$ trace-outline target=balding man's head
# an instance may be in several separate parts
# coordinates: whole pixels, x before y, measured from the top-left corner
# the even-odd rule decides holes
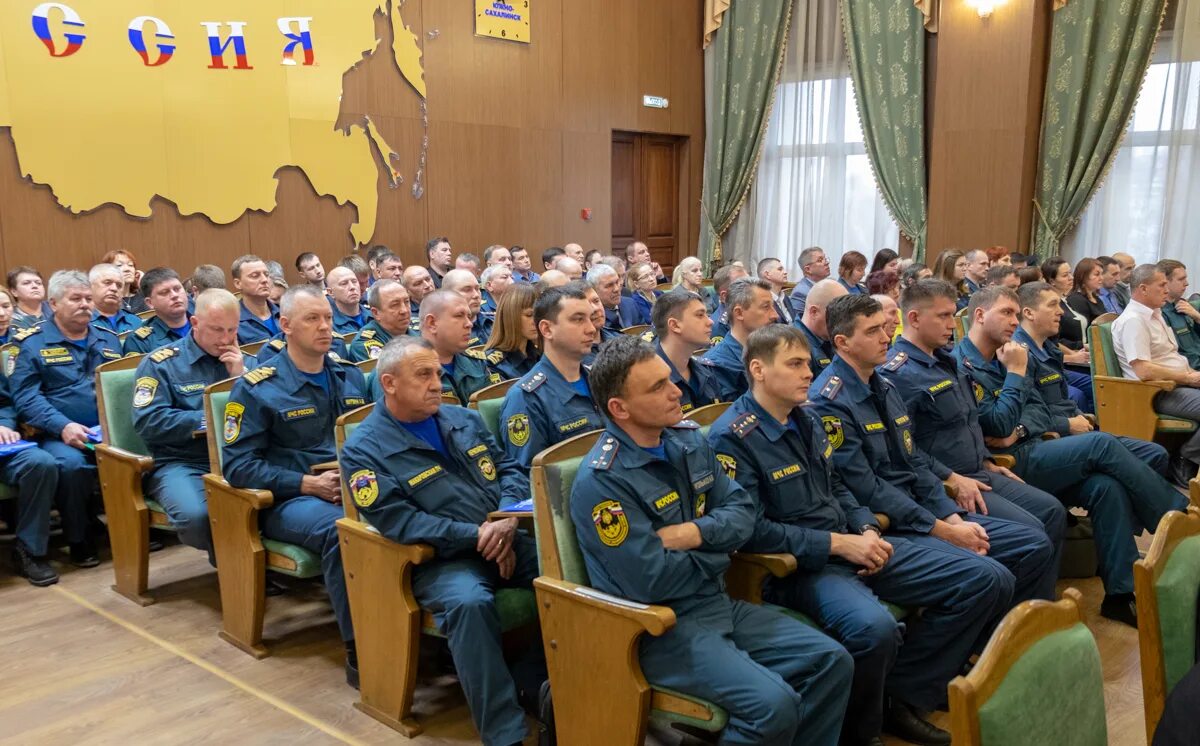
[[[1130,255],[1123,252],[1116,252],[1111,257],[1121,266],[1120,282],[1129,284],[1131,280],[1131,276],[1136,266],[1136,260]]]
[[[828,333],[826,323],[826,310],[829,304],[838,297],[847,295],[849,291],[840,283],[831,279],[826,279],[815,284],[809,292],[806,300],[803,321],[804,325],[815,334],[823,339],[828,339]]]
[[[581,279],[583,275],[582,263],[568,256],[563,256],[558,259],[555,268],[566,276],[572,281]]]
[[[402,283],[409,294],[411,301],[419,304],[431,292],[436,289],[428,269],[422,266],[410,266],[404,270],[402,277]]]
[[[571,281],[564,273],[556,269],[550,269],[541,274],[537,286],[539,293],[547,289],[562,286],[567,284]]]
[[[469,345],[472,325],[468,301],[457,292],[443,288],[429,292],[420,304],[421,335],[432,344],[445,364],[451,357],[466,350]]]
[[[472,316],[478,314],[482,301],[479,282],[473,273],[464,269],[457,269],[447,272],[442,281],[442,289],[457,293],[467,301]]]

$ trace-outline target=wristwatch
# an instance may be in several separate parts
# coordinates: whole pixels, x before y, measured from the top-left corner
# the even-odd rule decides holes
[[[859,528],[860,535],[864,535],[868,531],[872,531],[876,533],[881,537],[882,533],[879,527],[873,524],[865,524]]]
[[[1015,432],[1018,438],[1018,442],[1024,441],[1029,435],[1028,429],[1022,424],[1018,424],[1015,429]]]

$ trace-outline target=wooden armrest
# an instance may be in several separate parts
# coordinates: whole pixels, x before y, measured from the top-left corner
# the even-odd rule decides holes
[[[566,601],[572,606],[583,607],[593,612],[634,622],[651,635],[660,636],[675,625],[676,619],[674,611],[667,606],[649,605],[627,601],[572,582],[542,576],[534,579],[533,584],[536,589]],[[601,620],[594,628],[605,629],[605,623]]]
[[[273,506],[273,495],[270,491],[266,490],[233,487],[222,477],[212,474],[205,474],[204,479],[205,483],[217,493],[226,495],[248,503],[252,508],[260,510]]]
[[[133,453],[108,444],[96,444],[96,451],[136,470],[143,473],[147,472],[153,469],[155,460],[151,457]]]
[[[346,518],[342,518],[337,521],[338,528],[354,536],[375,546],[382,546],[396,553],[402,561],[416,565],[424,563],[434,558],[436,550],[429,544],[402,544],[393,541],[384,536],[367,523]]]
[[[339,469],[339,465],[337,461],[331,461],[313,465],[310,469],[310,473],[313,475],[318,475],[324,472],[332,471],[336,471]]]
[[[1015,468],[1016,462],[1013,456],[1006,454],[991,454],[990,459],[998,466],[1010,469]]]
[[[503,520],[509,518],[516,518],[519,522],[533,519],[533,511],[514,511],[498,510],[488,513],[487,517],[489,521]]]
[[[1173,391],[1177,386],[1176,382],[1165,380],[1147,380],[1145,381],[1127,378],[1104,376],[1097,376],[1092,380],[1096,383],[1103,383],[1107,385],[1112,385],[1124,388],[1137,389],[1153,389],[1156,393],[1159,391]]]
[[[734,562],[741,562],[762,568],[775,577],[785,577],[795,572],[797,568],[797,561],[794,555],[783,553],[751,553],[737,552],[730,556]]]

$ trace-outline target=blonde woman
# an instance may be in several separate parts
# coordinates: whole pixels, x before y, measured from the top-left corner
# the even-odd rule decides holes
[[[653,305],[662,292],[656,289],[657,285],[656,273],[650,263],[638,263],[631,266],[626,277],[626,285],[635,303],[638,313],[637,324],[650,324]]]
[[[508,287],[500,298],[491,334],[486,345],[485,354],[490,372],[498,374],[503,380],[519,378],[528,373],[541,357],[539,346],[539,335],[534,324],[534,304],[537,294],[535,287],[526,283],[515,283]]]
[[[717,302],[715,295],[710,289],[703,286],[703,273],[702,264],[697,257],[685,257],[673,271],[672,282],[673,287],[681,287],[700,296],[704,303],[706,310],[710,315],[716,310]]]

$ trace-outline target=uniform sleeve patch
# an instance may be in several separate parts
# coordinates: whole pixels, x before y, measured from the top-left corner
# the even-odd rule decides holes
[[[737,461],[733,456],[718,453],[716,456],[718,463],[729,479],[735,480],[737,471]]]
[[[4,364],[4,374],[7,376],[11,376],[14,371],[20,349],[20,348],[14,345],[9,352]]]
[[[822,419],[822,425],[830,445],[834,449],[839,449],[844,442],[844,432],[843,425],[839,417],[833,416],[824,416]]]
[[[138,377],[135,385],[133,399],[133,406],[136,408],[143,408],[149,405],[154,399],[159,383],[157,379],[152,377]]]
[[[624,542],[628,535],[628,521],[619,502],[614,500],[606,500],[598,503],[592,508],[592,518],[600,540],[605,546],[618,547]]]
[[[522,447],[528,442],[530,435],[530,425],[528,416],[523,413],[513,415],[508,418],[506,427],[510,442],[516,447]]]
[[[351,475],[349,482],[352,497],[356,505],[362,508],[369,508],[377,499],[379,490],[376,475],[372,470],[364,469],[356,472]]]
[[[240,435],[240,430],[245,407],[241,404],[236,402],[227,402],[224,415],[224,426],[223,433],[225,444],[234,444]]]

